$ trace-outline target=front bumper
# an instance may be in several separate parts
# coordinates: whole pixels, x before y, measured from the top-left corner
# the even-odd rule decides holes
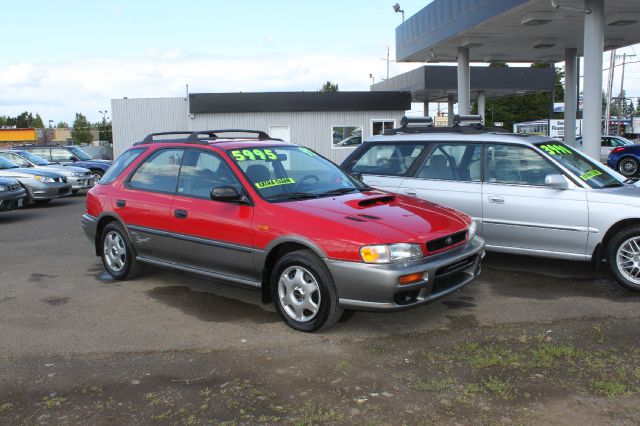
[[[32,184],[27,187],[31,199],[36,200],[45,200],[57,198],[69,195],[71,192],[71,185],[68,183],[57,182],[51,183],[42,183],[38,182],[37,184]]]
[[[26,191],[22,188],[17,191],[11,191],[6,195],[0,196],[0,212],[12,210],[22,208],[26,203]]]
[[[89,189],[93,187],[95,182],[95,178],[93,174],[88,176],[76,177],[67,177],[67,181],[71,186],[72,191],[76,191],[85,189]]]
[[[81,218],[81,222],[83,230],[88,239],[95,245],[96,240],[96,236],[98,223],[99,219],[87,213],[84,213]]]
[[[484,254],[484,240],[477,236],[464,245],[438,254],[413,261],[380,265],[331,260],[325,260],[333,278],[338,292],[340,307],[358,310],[397,311],[413,308],[430,302],[446,295],[470,283],[480,272],[480,262]],[[409,285],[399,285],[400,276],[416,273],[427,273],[426,279]]]

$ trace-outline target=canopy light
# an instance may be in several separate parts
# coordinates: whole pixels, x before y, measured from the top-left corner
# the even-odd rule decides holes
[[[476,48],[480,47],[484,45],[484,43],[478,40],[464,39],[461,45],[461,46],[467,48]]]
[[[609,26],[623,26],[632,25],[638,23],[639,19],[640,19],[640,15],[631,13],[625,14],[615,14],[610,16],[606,18],[606,24]]]
[[[554,40],[548,39],[539,39],[541,40],[536,40],[533,45],[534,50],[535,49],[547,49],[555,46],[556,44]]]
[[[552,14],[547,12],[533,12],[529,14],[522,17],[521,21],[521,25],[532,26],[544,25],[550,23],[552,20]]]

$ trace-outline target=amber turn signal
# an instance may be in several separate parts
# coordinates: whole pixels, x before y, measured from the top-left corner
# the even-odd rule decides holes
[[[401,285],[406,285],[415,283],[421,281],[426,280],[428,276],[428,273],[424,272],[426,273],[417,273],[406,275],[400,276],[397,282]]]

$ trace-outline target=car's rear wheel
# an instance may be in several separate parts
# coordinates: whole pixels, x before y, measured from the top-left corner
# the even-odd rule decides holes
[[[101,236],[100,245],[102,249],[101,256],[104,266],[108,273],[115,278],[121,280],[131,279],[139,275],[143,270],[143,264],[135,260],[135,254],[127,235],[122,225],[117,222],[111,222],[105,226]]]
[[[627,177],[631,177],[637,174],[639,170],[639,163],[636,159],[629,157],[625,157],[620,160],[618,164],[618,170],[623,176]]]
[[[620,284],[632,290],[640,291],[640,226],[633,226],[619,232],[611,241],[609,245],[608,259],[613,275]]]
[[[321,259],[310,250],[298,250],[281,257],[273,269],[271,280],[272,299],[276,306],[277,310],[287,325],[299,331],[310,332],[329,327],[338,321],[344,310],[338,306],[337,291],[330,273]]]
[[[38,200],[34,200],[34,203],[38,205],[44,205],[48,204],[51,200],[52,199],[42,199]]]

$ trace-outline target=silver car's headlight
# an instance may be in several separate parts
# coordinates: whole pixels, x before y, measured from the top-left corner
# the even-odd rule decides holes
[[[0,192],[7,191],[8,188],[6,186],[0,185]]]
[[[477,230],[477,226],[474,220],[472,222],[468,230],[468,240],[471,240],[476,234]]]
[[[44,183],[52,183],[54,182],[53,178],[45,176],[37,175],[32,176],[37,180]]]
[[[360,256],[365,263],[388,263],[396,261],[416,259],[422,257],[423,253],[420,244],[398,243],[397,244],[364,246],[360,248]]]
[[[69,176],[74,177],[80,177],[84,176],[84,173],[78,172],[71,172]]]

